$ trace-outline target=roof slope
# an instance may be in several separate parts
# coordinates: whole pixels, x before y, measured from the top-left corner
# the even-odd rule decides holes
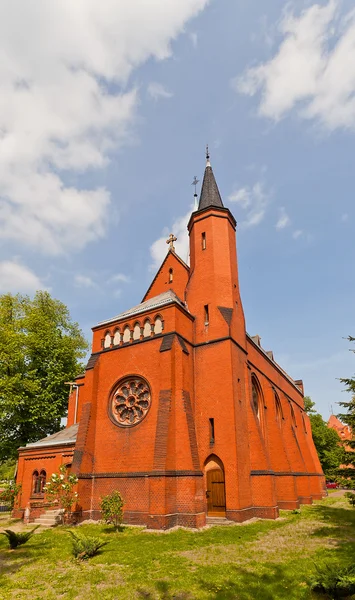
[[[184,304],[172,290],[168,290],[146,301],[141,303],[134,307],[108,320],[98,323],[98,326],[109,324],[113,322],[134,316],[146,311],[159,308],[168,304],[175,303],[187,310]]]
[[[36,442],[30,443],[25,446],[25,448],[35,448],[40,447],[60,445],[66,444],[72,444],[76,442],[77,435],[78,431],[79,423],[75,424],[40,440]]]

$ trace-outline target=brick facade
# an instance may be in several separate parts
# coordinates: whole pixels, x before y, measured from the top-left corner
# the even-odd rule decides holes
[[[292,509],[324,496],[324,478],[314,446],[308,417],[304,410],[302,382],[292,380],[260,345],[260,340],[247,335],[239,286],[236,247],[236,221],[217,195],[212,170],[208,163],[199,209],[192,214],[188,227],[190,238],[190,268],[171,249],[146,294],[141,305],[93,328],[92,356],[82,377],[78,378],[69,400],[68,427],[79,421],[79,427],[75,443],[65,449],[79,478],[78,489],[83,518],[100,518],[99,502],[102,496],[117,488],[122,493],[125,503],[124,522],[162,529],[178,525],[201,528],[206,522],[208,498],[213,511],[237,522],[254,517],[277,518],[279,508]],[[26,448],[20,450],[18,481],[23,483],[21,503],[22,510],[31,498],[32,471],[44,467],[49,474],[68,458],[59,446],[45,447],[45,439],[40,449]],[[208,471],[220,472],[220,478],[213,484]]]

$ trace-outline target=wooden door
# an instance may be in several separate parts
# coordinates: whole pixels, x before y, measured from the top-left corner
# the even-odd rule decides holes
[[[213,469],[208,471],[207,472],[207,514],[210,515],[221,516],[225,516],[226,505],[225,498],[225,487],[224,474],[221,469]]]

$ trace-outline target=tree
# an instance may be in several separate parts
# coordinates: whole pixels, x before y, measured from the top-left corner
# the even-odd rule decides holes
[[[343,459],[343,463],[346,467],[341,469],[341,475],[349,480],[349,485],[355,490],[355,468],[354,470],[355,460],[354,456],[355,448],[355,376],[352,378],[341,378],[340,380],[345,386],[345,390],[351,394],[351,399],[343,402],[339,402],[340,406],[346,409],[346,412],[338,415],[338,416],[344,423],[350,427],[352,434],[352,440],[346,440],[346,442]],[[348,341],[355,342],[355,337],[348,336]]]
[[[77,323],[72,321],[67,307],[44,291],[39,291],[32,300],[27,296],[6,294],[0,297],[0,462],[16,456],[18,447],[37,440],[60,429],[60,419],[66,415],[68,392],[65,382],[77,376],[83,368],[79,361],[85,356],[87,344]]]
[[[338,468],[342,462],[343,456],[343,450],[338,433],[333,429],[329,428],[320,414],[315,411],[315,404],[310,397],[305,397],[304,402],[305,410],[309,416],[311,424],[313,440],[320,460],[323,471],[327,476],[333,476],[334,470]]]

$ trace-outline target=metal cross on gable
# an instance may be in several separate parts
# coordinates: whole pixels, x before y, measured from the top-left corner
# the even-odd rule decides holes
[[[175,251],[174,242],[177,241],[177,238],[171,233],[167,241],[165,242],[168,244],[170,244],[170,250]]]

